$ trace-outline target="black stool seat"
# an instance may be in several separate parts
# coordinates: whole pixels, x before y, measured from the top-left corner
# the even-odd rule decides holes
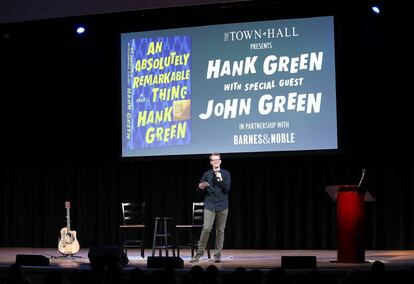
[[[154,227],[153,243],[152,250],[152,256],[155,256],[155,252],[158,248],[159,252],[159,256],[162,256],[162,250],[166,251],[165,252],[165,256],[169,257],[169,250],[171,249],[172,254],[175,258],[175,252],[176,246],[174,242],[174,238],[168,239],[173,236],[169,230],[172,225],[173,218],[169,217],[156,217]]]

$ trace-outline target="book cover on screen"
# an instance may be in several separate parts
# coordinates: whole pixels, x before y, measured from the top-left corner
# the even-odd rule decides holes
[[[151,38],[131,38],[127,44],[128,51],[127,94],[128,98],[127,109],[127,117],[130,121],[127,140],[127,148],[134,149],[159,148],[191,144],[191,36],[178,36]]]

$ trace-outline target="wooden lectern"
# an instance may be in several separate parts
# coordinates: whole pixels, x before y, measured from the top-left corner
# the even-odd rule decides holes
[[[365,208],[364,203],[366,202],[375,201],[375,199],[368,191],[364,191],[359,185],[335,185],[331,186],[328,186],[324,189],[337,204],[337,263],[361,263],[365,262]]]

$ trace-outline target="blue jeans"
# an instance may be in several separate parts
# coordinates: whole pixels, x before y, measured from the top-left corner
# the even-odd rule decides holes
[[[207,209],[204,209],[204,222],[203,227],[198,244],[198,253],[203,254],[205,250],[214,221],[216,221],[216,229],[215,250],[216,250],[215,254],[220,254],[223,248],[224,238],[224,233],[228,212],[228,208],[222,211],[216,212],[211,211]]]

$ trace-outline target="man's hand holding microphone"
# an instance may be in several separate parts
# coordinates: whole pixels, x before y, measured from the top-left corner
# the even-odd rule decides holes
[[[223,180],[222,175],[220,171],[216,171],[214,172],[215,174],[216,180],[219,181],[219,182]]]

